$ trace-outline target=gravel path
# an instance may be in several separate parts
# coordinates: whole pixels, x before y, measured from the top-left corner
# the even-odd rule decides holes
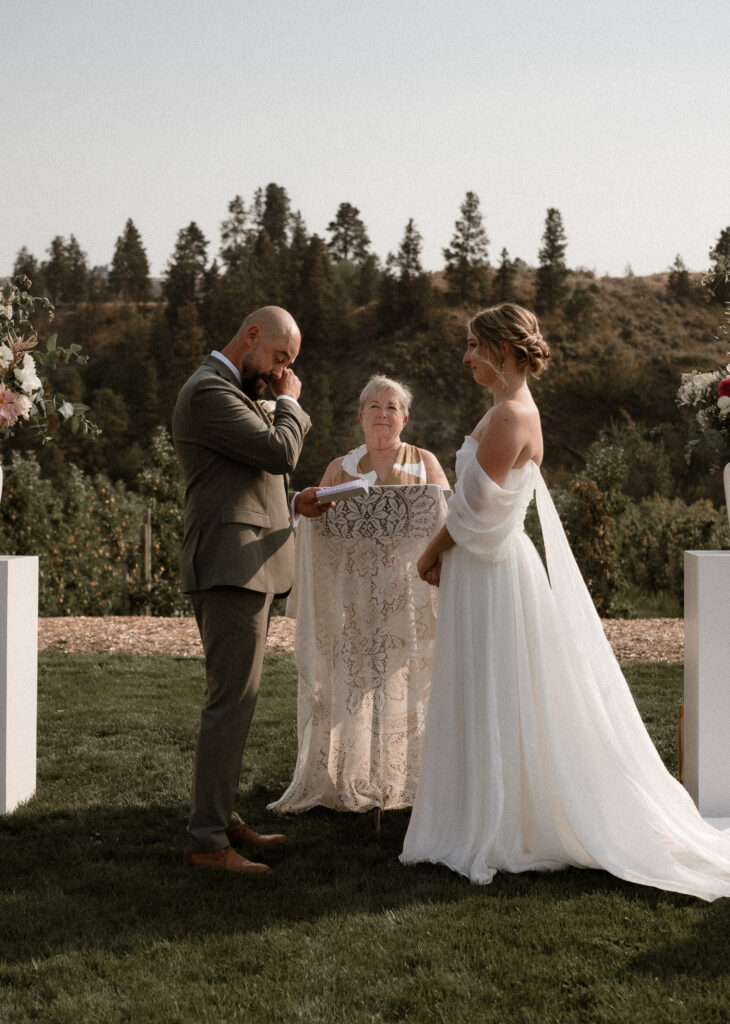
[[[120,617],[66,617],[39,619],[39,646],[41,650],[53,647],[72,653],[94,653],[98,652],[146,654],[164,653],[194,657],[203,656],[195,620],[190,618]],[[648,620],[603,620],[604,630],[619,660],[644,660],[678,662],[683,660],[684,634],[683,619],[652,619]],[[267,648],[279,652],[293,652],[296,621],[290,618],[276,617],[271,620]]]

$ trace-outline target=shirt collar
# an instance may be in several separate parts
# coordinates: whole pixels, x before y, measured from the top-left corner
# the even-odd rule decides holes
[[[241,373],[240,371],[224,354],[217,350],[212,350],[211,355],[216,358],[229,368],[233,373],[240,387],[242,382]]]

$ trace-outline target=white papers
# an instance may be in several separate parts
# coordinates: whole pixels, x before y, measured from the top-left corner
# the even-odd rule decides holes
[[[322,504],[328,503],[332,501],[336,502],[348,498],[363,496],[367,496],[369,489],[369,484],[362,477],[336,485],[317,489],[317,499]]]

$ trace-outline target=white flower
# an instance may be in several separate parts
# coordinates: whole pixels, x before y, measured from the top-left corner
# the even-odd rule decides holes
[[[12,303],[4,304],[0,302],[0,314],[4,314],[8,319],[12,319],[13,315],[13,308]]]
[[[717,403],[718,407],[718,414],[721,419],[726,419],[730,414],[730,396],[720,396]]]
[[[0,347],[0,371],[8,368],[13,359],[13,352],[7,345],[3,344]]]
[[[70,402],[66,401],[60,405],[58,409],[58,413],[65,419],[71,418],[74,414],[74,407]]]
[[[704,431],[708,430],[712,424],[712,419],[708,409],[700,409],[696,414],[696,420],[701,429]]]
[[[37,375],[35,362],[29,354],[26,354],[21,364],[15,368],[14,373],[21,386],[21,388],[26,394],[30,394],[42,388],[42,383]]]
[[[27,420],[31,411],[34,407],[33,402],[26,395],[18,394],[16,397],[15,404],[19,417]]]

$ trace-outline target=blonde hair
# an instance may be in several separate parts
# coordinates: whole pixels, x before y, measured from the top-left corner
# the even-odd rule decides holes
[[[372,395],[385,391],[393,391],[397,396],[403,416],[407,418],[413,397],[411,390],[404,384],[380,374],[371,376],[360,395],[359,412],[363,412],[365,405]]]
[[[470,320],[468,326],[469,335],[475,338],[480,345],[501,356],[503,343],[508,343],[515,355],[517,368],[527,368],[533,377],[538,378],[544,370],[550,357],[549,348],[541,333],[537,318],[531,311],[512,303],[502,303],[481,311]]]

